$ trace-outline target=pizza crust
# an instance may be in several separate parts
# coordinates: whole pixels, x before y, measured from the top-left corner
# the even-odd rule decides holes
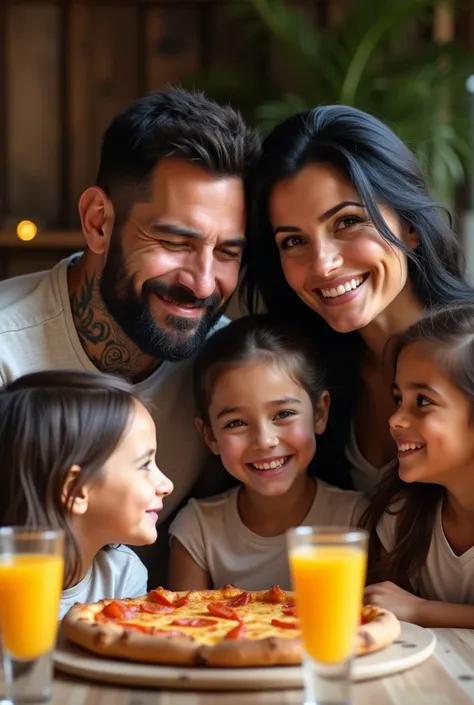
[[[99,656],[116,658],[145,663],[206,667],[261,667],[283,665],[300,665],[304,654],[301,637],[271,635],[263,638],[225,639],[213,644],[207,644],[183,633],[179,636],[167,637],[143,633],[110,621],[96,621],[96,616],[111,599],[88,605],[76,604],[68,612],[61,622],[61,631],[70,641]],[[371,621],[358,627],[355,649],[355,656],[361,656],[379,650],[392,643],[400,635],[400,623],[392,613],[376,607],[363,607],[363,615]],[[202,599],[206,602],[239,596],[241,590],[227,586],[223,590],[209,591],[196,591],[191,599],[198,602]],[[265,592],[253,592],[252,602],[264,600]],[[171,593],[179,598],[187,593]],[[229,630],[236,622],[229,621]],[[146,596],[136,601],[146,601]],[[125,604],[136,600],[124,600]],[[288,599],[292,593],[285,593]]]
[[[399,621],[392,612],[377,607],[367,606],[363,608],[363,613],[371,612],[371,620],[366,624],[362,624],[357,631],[355,650],[355,656],[362,656],[384,648],[392,643],[399,637],[401,630],[401,626]]]

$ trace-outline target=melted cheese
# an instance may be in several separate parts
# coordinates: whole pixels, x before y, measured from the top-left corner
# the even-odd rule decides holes
[[[208,645],[213,645],[223,640],[228,632],[238,625],[237,621],[216,617],[207,610],[207,603],[197,602],[190,602],[189,604],[175,609],[173,614],[157,615],[145,613],[137,613],[131,623],[154,627],[158,629],[178,631],[191,636],[199,642]],[[271,625],[271,619],[277,619],[291,624],[295,622],[295,618],[284,615],[282,611],[282,605],[262,602],[253,602],[246,606],[233,608],[242,619],[248,629],[245,639],[260,639],[272,636],[276,636],[284,638],[292,638],[301,637],[300,629],[277,627]],[[215,621],[215,625],[204,627],[187,627],[172,625],[172,621],[183,618],[204,618]]]

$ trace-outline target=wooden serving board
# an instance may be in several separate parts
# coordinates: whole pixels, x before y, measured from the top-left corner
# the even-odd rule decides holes
[[[301,667],[236,668],[196,668],[172,666],[159,666],[115,659],[101,658],[69,643],[61,636],[54,657],[55,667],[66,673],[88,680],[119,684],[180,690],[211,691],[248,691],[302,688]],[[430,657],[436,645],[436,638],[432,631],[414,625],[402,622],[402,630],[399,639],[390,646],[376,653],[354,659],[353,672],[353,680],[358,681],[381,677],[408,669],[418,665]]]

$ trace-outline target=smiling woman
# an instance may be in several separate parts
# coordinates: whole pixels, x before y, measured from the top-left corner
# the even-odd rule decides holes
[[[333,402],[330,424],[318,452],[318,472],[331,482],[366,490],[374,486],[396,458],[396,449],[389,432],[388,419],[395,409],[391,391],[391,373],[384,367],[384,348],[389,337],[404,330],[434,306],[455,301],[474,302],[474,291],[465,280],[462,252],[442,208],[430,198],[423,175],[410,150],[381,121],[352,107],[326,106],[293,116],[274,129],[264,142],[263,153],[252,180],[248,254],[243,293],[252,312],[261,300],[268,311],[284,318],[300,320],[317,343],[330,368],[330,386]]]

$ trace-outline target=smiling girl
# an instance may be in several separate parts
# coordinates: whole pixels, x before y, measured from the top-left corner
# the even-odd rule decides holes
[[[173,484],[155,465],[156,432],[153,420],[131,385],[120,379],[104,374],[66,371],[32,373],[19,378],[0,391],[0,525],[22,525],[33,528],[46,527],[64,529],[66,539],[64,589],[62,594],[60,617],[76,602],[88,603],[105,598],[123,598],[144,595],[147,590],[147,571],[135,553],[122,544],[140,545],[151,544],[157,539],[156,523],[165,498],[173,489]]]
[[[424,626],[474,628],[474,305],[462,305],[437,312],[415,324],[394,341],[396,371],[393,392],[398,409],[390,418],[390,430],[398,450],[398,470],[391,471],[378,487],[365,518],[381,545],[377,566],[377,578],[386,580],[366,587],[366,601],[390,609],[401,619],[418,623]]]
[[[243,589],[263,589],[275,584],[290,590],[285,538],[286,529],[299,525],[356,525],[366,504],[359,493],[341,490],[316,480],[308,474],[307,469],[316,452],[316,436],[325,433],[329,407],[329,397],[321,367],[301,331],[293,326],[280,324],[265,316],[241,318],[212,335],[196,361],[194,372],[195,396],[199,413],[197,425],[211,451],[220,457],[225,468],[240,484],[224,494],[201,501],[192,499],[171,524],[170,587],[175,590],[211,588],[231,583]]]

